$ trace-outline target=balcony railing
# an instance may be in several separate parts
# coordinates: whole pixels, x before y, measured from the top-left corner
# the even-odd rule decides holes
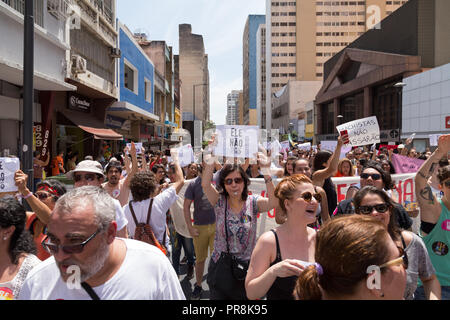
[[[35,23],[41,27],[44,27],[44,6],[43,4],[44,0],[34,0],[34,15]],[[5,3],[15,10],[24,15],[25,11],[25,0],[0,0],[1,1]]]

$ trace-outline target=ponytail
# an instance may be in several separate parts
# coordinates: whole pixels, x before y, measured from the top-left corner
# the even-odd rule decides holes
[[[322,292],[319,285],[319,273],[316,267],[313,265],[305,269],[301,274],[297,280],[293,294],[296,300],[322,300]]]

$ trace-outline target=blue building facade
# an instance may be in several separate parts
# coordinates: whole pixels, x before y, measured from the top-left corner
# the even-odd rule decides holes
[[[120,50],[120,58],[117,65],[117,77],[116,81],[119,91],[119,100],[107,109],[107,124],[116,128],[120,123],[120,119],[131,121],[130,131],[128,136],[135,141],[141,141],[142,131],[147,131],[146,126],[160,120],[159,116],[155,115],[155,92],[154,88],[155,72],[154,64],[142,49],[126,26],[118,22],[118,47]]]
[[[244,65],[248,62],[248,74],[244,74],[244,80],[248,85],[248,105],[247,102],[247,98],[244,96],[244,123],[254,125],[256,125],[257,113],[256,115],[257,103],[257,32],[260,25],[265,23],[265,15],[249,15],[246,26],[244,41],[248,41],[246,44],[249,52],[244,52]],[[247,85],[244,84],[244,92]],[[248,106],[248,113],[247,111]]]

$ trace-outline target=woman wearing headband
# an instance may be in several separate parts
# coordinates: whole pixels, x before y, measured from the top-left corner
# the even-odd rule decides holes
[[[333,219],[322,228],[318,233],[315,244],[315,264],[306,268],[298,278],[294,292],[296,299],[303,300],[401,300],[405,291],[407,259],[401,247],[397,248],[396,244],[391,238],[385,226],[378,220],[370,216],[352,215]]]
[[[15,181],[19,191],[21,198],[26,200],[33,212],[27,212],[27,218],[26,227],[32,235],[37,249],[37,257],[41,260],[47,259],[50,255],[41,245],[42,240],[45,238],[44,231],[56,202],[66,191],[65,186],[59,181],[51,179],[42,181],[37,184],[36,192],[33,194],[27,187],[27,182],[28,176],[19,169],[15,174]]]
[[[320,199],[320,195],[316,193],[312,181],[304,175],[297,174],[285,178],[278,184],[275,190],[275,194],[280,206],[275,210],[282,210],[287,217],[284,223],[275,229],[265,233],[259,238],[252,255],[246,279],[246,290],[248,299],[260,299],[265,296],[270,300],[281,300],[294,299],[293,292],[297,278],[308,264],[314,261],[314,245],[317,231],[307,226],[316,220],[316,213]]]

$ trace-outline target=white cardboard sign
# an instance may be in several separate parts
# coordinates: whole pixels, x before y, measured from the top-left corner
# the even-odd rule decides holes
[[[195,160],[192,146],[189,144],[188,144],[178,148],[178,153],[179,165],[183,168],[196,161]]]
[[[300,150],[306,151],[310,151],[311,149],[311,144],[312,143],[309,142],[305,143],[297,145],[297,148]]]
[[[16,171],[20,169],[20,160],[17,158],[0,158],[0,193],[7,192],[14,192],[19,190],[15,184],[14,175]]]
[[[140,154],[144,153],[142,151],[142,144],[141,142],[139,143],[134,143],[135,145],[136,150],[136,154]],[[131,150],[131,143],[127,143],[128,151],[127,149],[127,154],[129,154],[129,150]]]
[[[328,150],[332,152],[334,152],[337,146],[337,141],[321,141],[320,144],[320,149],[323,150]]]
[[[430,146],[438,146],[438,140],[441,135],[442,134],[431,134],[433,135],[429,135],[430,142]]]
[[[371,145],[375,143],[380,143],[380,131],[378,123],[376,116],[375,116],[365,118],[356,120],[337,126],[337,130],[340,134],[343,132],[347,131],[351,146],[358,146]]]
[[[258,126],[240,126],[223,125],[219,126],[216,126],[216,138],[215,140],[217,143],[214,149],[214,155],[235,158],[256,158],[258,150]]]

